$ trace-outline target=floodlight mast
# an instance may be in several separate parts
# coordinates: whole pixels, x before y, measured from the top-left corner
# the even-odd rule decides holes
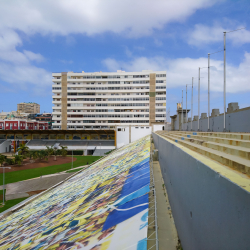
[[[224,33],[224,128],[223,132],[226,132],[226,32],[222,32]]]
[[[210,132],[209,121],[210,123],[209,119],[210,113],[210,53],[208,53],[208,132]]]
[[[192,77],[192,91],[191,104],[191,130],[192,132],[192,127],[193,113],[193,83],[194,77]]]
[[[181,112],[182,110],[181,122],[182,124],[181,129],[183,132],[183,89],[182,92],[182,103]]]
[[[200,123],[199,125],[200,113],[200,68],[199,66],[198,79],[198,131],[200,131],[200,125],[199,127]]]
[[[244,27],[242,28],[226,32],[224,30],[223,34],[224,32],[224,85],[223,89],[224,93],[224,128],[223,132],[226,132],[226,33],[229,33],[237,31],[244,29],[247,29]]]

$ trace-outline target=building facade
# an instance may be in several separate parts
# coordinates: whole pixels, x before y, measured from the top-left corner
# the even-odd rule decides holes
[[[8,120],[0,120],[0,130],[38,130],[48,130],[49,128],[48,122],[36,121],[30,121],[19,119],[12,119]]]
[[[30,103],[21,103],[17,104],[17,111],[21,113],[40,113],[40,105],[36,103],[28,102]]]
[[[153,71],[147,70],[140,72],[127,72],[119,70],[116,72],[73,73],[75,72],[55,73],[52,74],[53,80],[52,90],[53,94],[53,111],[52,115],[53,125],[53,129],[112,129],[119,125],[148,126],[157,123],[164,123],[166,114],[166,71]]]
[[[36,121],[47,122],[48,124],[48,129],[51,129],[52,127],[52,114],[50,113],[45,113],[41,114],[37,114],[37,116],[35,118]]]

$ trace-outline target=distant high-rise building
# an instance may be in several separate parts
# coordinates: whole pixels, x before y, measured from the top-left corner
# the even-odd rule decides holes
[[[116,72],[111,72],[75,73],[71,72],[61,73],[52,73],[53,79],[52,92],[54,93],[52,103],[54,103],[52,117],[54,129],[98,129],[113,128],[118,125],[149,126],[158,123],[164,123],[166,115],[166,71],[158,71],[144,70],[141,72],[127,72],[119,70]]]
[[[17,111],[19,111],[21,113],[40,113],[40,105],[36,103],[30,102],[28,103],[21,103],[17,104]]]

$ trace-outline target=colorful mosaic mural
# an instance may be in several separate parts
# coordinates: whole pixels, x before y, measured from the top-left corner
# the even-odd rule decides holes
[[[28,249],[32,250],[43,249],[51,249],[55,250],[72,249],[103,250],[110,249],[115,250],[130,249],[147,250],[148,206],[148,198],[150,179],[149,159],[150,155],[150,137],[147,136],[114,152],[85,170],[71,178],[55,188],[41,196],[9,216],[0,219],[0,249]]]

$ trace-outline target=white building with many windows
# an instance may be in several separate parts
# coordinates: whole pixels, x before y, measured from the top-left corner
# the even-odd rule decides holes
[[[141,126],[150,126],[154,124],[163,124],[166,116],[166,71],[158,71],[144,70],[141,72],[127,72],[119,70],[116,72],[110,72],[76,73],[72,72],[52,73],[53,111],[52,116],[53,124],[53,129],[113,129],[118,126],[124,125]]]

